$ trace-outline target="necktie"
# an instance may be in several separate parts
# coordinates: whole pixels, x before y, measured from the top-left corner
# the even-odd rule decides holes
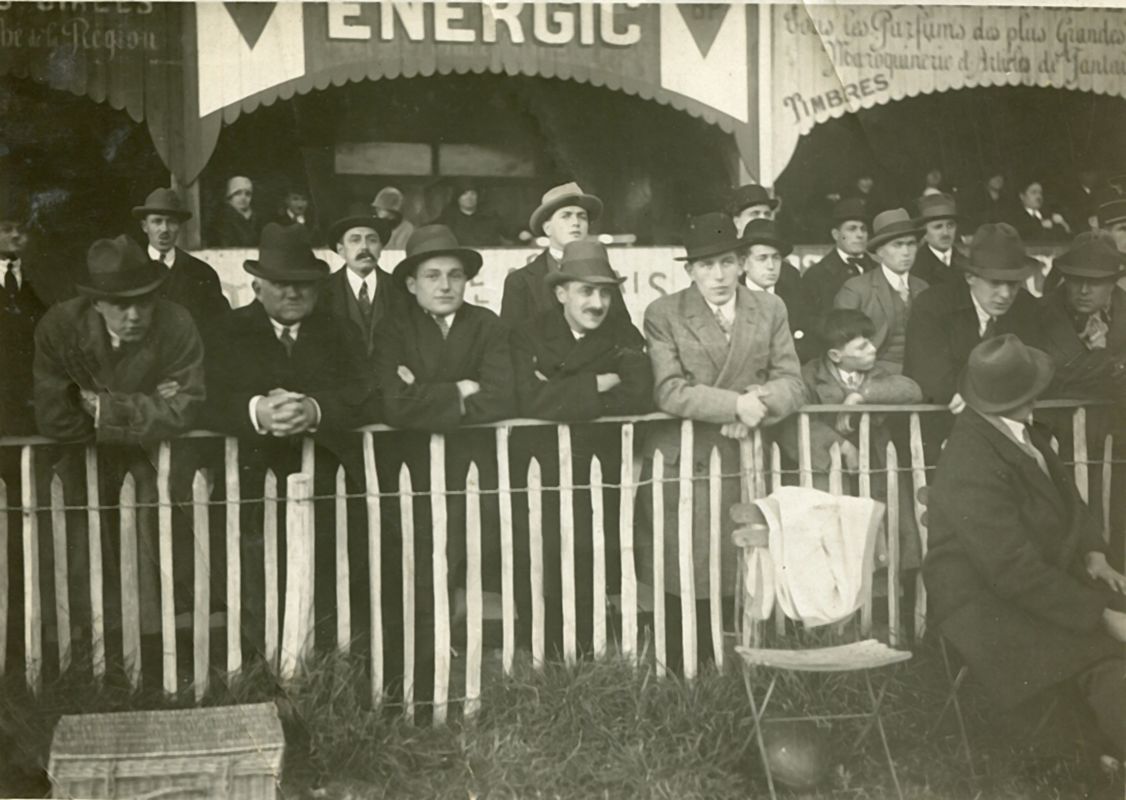
[[[730,341],[732,327],[732,323],[724,316],[720,310],[716,309],[714,315],[717,323],[724,334],[728,341]]]
[[[993,338],[996,334],[996,320],[994,317],[990,316],[987,321],[981,336],[981,340],[984,341]]]
[[[362,317],[366,323],[370,322],[372,303],[368,290],[368,286],[366,281],[361,284],[358,299]]]
[[[288,326],[282,328],[281,334],[278,337],[286,351],[287,357],[291,356],[293,348],[295,344],[295,340],[292,335],[291,330]]]
[[[1089,350],[1106,349],[1109,326],[1101,313],[1097,312],[1088,316],[1084,328],[1080,334],[1080,338]]]
[[[863,274],[863,259],[859,257],[850,257],[848,261],[852,274],[855,276]]]
[[[911,301],[909,287],[905,279],[901,278],[897,284],[895,290],[905,305],[909,306]]]
[[[450,330],[450,324],[447,317],[443,316],[433,316],[434,319],[444,340],[447,338]]]
[[[1022,427],[1022,441],[1025,446],[1026,451],[1036,462],[1041,471],[1050,478],[1050,474],[1044,457],[1037,448],[1033,444],[1027,427]]]
[[[9,261],[7,264],[4,285],[6,292],[13,303],[16,299],[19,292],[19,285],[15,271],[15,262]]]

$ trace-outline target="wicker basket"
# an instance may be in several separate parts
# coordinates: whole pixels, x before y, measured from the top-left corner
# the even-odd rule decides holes
[[[155,799],[160,798],[215,798],[225,800],[273,800],[277,795],[285,741],[276,708],[270,703],[226,707],[63,716],[56,727],[48,766],[54,797]]]

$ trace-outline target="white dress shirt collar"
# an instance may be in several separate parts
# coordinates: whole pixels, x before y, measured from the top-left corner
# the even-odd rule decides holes
[[[848,254],[839,248],[837,248],[837,253],[840,259],[846,264],[852,265],[852,259],[863,259],[863,255],[857,256],[853,256]]]
[[[953,250],[949,249],[944,252],[936,249],[928,243],[928,247],[938,260],[942,262],[947,266],[951,266]]]
[[[300,321],[286,325],[277,321],[270,317],[269,319],[274,331],[275,337],[280,340],[284,329],[288,328],[292,338],[295,342],[298,337],[300,328],[302,323]]]
[[[746,284],[746,288],[752,291],[767,292],[765,293],[775,294],[775,286],[765,287],[760,286],[748,278]]]
[[[362,286],[366,284],[368,288],[369,298],[374,300],[377,283],[377,269],[373,269],[365,276],[361,276],[348,267],[344,267],[346,274],[346,278],[354,297],[358,298]]]
[[[549,255],[555,260],[557,264],[562,264],[563,254],[562,250],[559,250],[549,246],[548,251]]]
[[[121,348],[122,342],[121,338],[107,327],[106,330],[108,337],[110,341],[111,349],[115,351],[119,350]]]
[[[170,268],[174,265],[175,259],[175,248],[171,248],[163,254],[150,244],[147,249],[148,255],[151,260],[161,262],[165,264]]]
[[[895,292],[899,292],[903,290],[909,291],[908,273],[897,273],[881,263],[881,268],[885,278]]]
[[[716,305],[712,303],[705,298],[706,303],[713,314],[718,313],[729,323],[734,322],[735,314],[736,295],[734,293],[731,298],[722,305]]]
[[[971,292],[971,297],[978,321],[978,330],[979,336],[984,335],[988,323],[993,317],[984,310]]]

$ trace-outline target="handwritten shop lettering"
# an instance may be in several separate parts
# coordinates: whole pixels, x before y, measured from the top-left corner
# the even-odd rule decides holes
[[[563,45],[567,44],[629,46],[641,40],[641,28],[634,10],[640,3],[566,3],[519,2],[474,4],[466,3],[387,2],[376,4],[353,2],[329,2],[327,6],[327,27],[329,40],[372,40],[390,41],[402,38],[414,42],[463,43],[495,43],[502,40],[521,45],[529,41],[547,45]]]
[[[152,3],[52,3],[44,2],[35,4],[36,14],[15,16],[10,2],[0,2],[0,49],[41,49],[57,53],[76,53],[80,51],[96,53],[112,60],[120,53],[139,50],[154,51],[160,48],[157,33],[141,24],[129,22],[131,15],[149,15],[152,11]],[[22,4],[16,11],[29,11],[30,4]]]
[[[860,81],[844,84],[820,94],[806,98],[800,91],[783,97],[783,106],[793,113],[795,123],[809,116],[815,116],[848,104],[853,107],[858,106],[863,98],[886,92],[890,85],[885,74],[879,73],[869,78],[865,78]]]

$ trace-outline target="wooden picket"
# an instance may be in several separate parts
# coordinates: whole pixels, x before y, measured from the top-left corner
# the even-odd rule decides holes
[[[402,542],[401,547],[402,588],[403,664],[403,699],[404,717],[413,723],[414,717],[415,655],[416,637],[415,632],[416,602],[415,583],[406,576],[415,575],[415,552],[414,517],[412,480],[408,466],[403,463],[399,475],[399,498]]]
[[[559,481],[558,494],[560,514],[560,566],[564,659],[567,664],[572,665],[577,661],[576,601],[573,487],[574,480],[571,430],[569,425],[558,425],[557,432],[559,471]]]
[[[709,596],[710,624],[713,647],[713,656],[717,669],[722,671],[724,663],[724,652],[722,610],[721,552],[723,547],[722,534],[722,516],[721,499],[722,495],[721,460],[719,449],[713,446],[709,458],[708,488],[709,506]]]
[[[134,691],[139,688],[141,680],[141,624],[140,571],[138,533],[138,509],[136,503],[137,492],[135,476],[131,472],[124,477],[119,495],[120,535],[120,580],[123,663],[128,684]]]
[[[225,518],[226,589],[227,659],[227,672],[231,675],[237,674],[242,668],[241,616],[242,603],[241,564],[241,526],[240,522],[241,496],[238,439],[228,436],[224,441]]]
[[[93,676],[99,681],[104,678],[106,666],[104,602],[104,576],[102,555],[101,510],[97,454],[93,445],[85,449],[88,552],[91,617],[91,655]],[[167,487],[167,478],[170,467],[170,446],[166,443],[161,445],[158,457],[158,478],[162,473],[165,478],[163,485]],[[166,529],[169,543],[171,539],[171,510],[169,506],[167,515],[161,513],[160,522],[162,548]],[[171,556],[169,551],[168,568],[171,569]],[[167,655],[165,655],[166,682],[167,678]],[[161,565],[163,570],[164,561],[162,549]],[[175,671],[173,666],[172,675],[174,681]],[[174,641],[173,637],[173,665],[174,661]],[[162,484],[158,479],[158,489]]]
[[[279,602],[280,594],[279,583],[278,520],[279,502],[277,477],[273,470],[266,470],[263,480],[263,572],[264,598],[253,598],[255,603],[262,602],[264,609],[264,655],[268,665],[276,670],[278,666],[279,648],[280,616]]]
[[[635,562],[634,523],[635,501],[641,463],[634,461],[634,425],[626,422],[621,429],[621,454],[619,536],[621,578],[622,654],[636,666],[638,661],[637,596],[637,580]]]
[[[678,484],[677,527],[678,560],[683,671],[686,679],[690,680],[695,677],[697,666],[696,598],[693,561],[693,479],[694,453],[693,424],[689,419],[681,422],[680,450]],[[663,592],[662,583],[654,583],[654,593]]]
[[[592,615],[592,638],[593,654],[595,658],[603,658],[606,652],[606,549],[605,522],[602,467],[598,457],[591,459],[590,472],[590,485],[592,516]]]
[[[158,451],[157,480],[160,583],[160,606],[162,653],[163,689],[166,694],[174,695],[178,688],[176,627],[174,601],[174,577],[172,539],[172,506],[170,486],[171,474],[171,446],[169,442],[162,442]],[[96,549],[99,569],[101,564],[100,547],[100,522],[97,537],[94,532],[95,527],[92,515],[90,524],[91,540],[91,577],[94,578],[94,562]],[[95,461],[88,455],[88,495],[96,497],[96,474],[92,482],[90,478]],[[95,592],[92,579],[91,597],[96,619],[101,616],[101,590]],[[95,635],[96,640],[101,634],[100,629]],[[104,649],[102,655],[104,666]]]
[[[926,555],[928,544],[928,527],[924,504],[919,501],[919,494],[927,485],[928,480],[926,470],[925,455],[920,415],[915,412],[910,414],[909,431],[911,466],[913,490],[912,494],[914,514],[918,532],[921,557]],[[926,629],[926,589],[922,570],[918,569],[916,579],[915,611],[914,618],[914,636],[916,641],[921,641]]]
[[[34,449],[30,446],[23,446],[21,454],[21,464],[24,578],[24,627],[25,665],[27,684],[33,693],[38,694],[42,687],[42,623],[39,560],[38,513],[35,460]]]
[[[666,638],[664,554],[664,454],[659,448],[653,456],[652,467],[652,551],[653,565],[652,584],[654,639],[657,676],[662,677],[666,674],[668,662]]]
[[[509,428],[499,426],[496,430],[496,454],[498,469],[498,494],[500,530],[502,598],[502,664],[505,675],[512,675],[515,652],[515,620],[514,535],[509,450]]]
[[[1074,478],[1080,496],[1085,503],[1089,501],[1089,476],[1086,410],[1081,407],[1074,409],[1072,423],[1074,471]]]
[[[193,587],[193,687],[197,702],[202,699],[207,689],[210,660],[210,586],[211,564],[209,512],[211,492],[210,482],[202,471],[196,471],[192,483],[194,556]]]
[[[311,647],[313,631],[313,572],[314,538],[312,501],[313,491],[312,477],[303,473],[288,475],[286,487],[286,574],[284,612],[279,669],[279,675],[284,682],[296,677],[299,666],[305,661]]]
[[[429,448],[430,462],[430,495],[432,534],[432,562],[434,645],[433,720],[434,724],[444,724],[447,718],[450,671],[450,628],[449,567],[447,555],[448,529],[445,439],[438,435],[431,435]]]
[[[384,678],[384,640],[382,598],[382,526],[380,486],[376,466],[373,434],[367,431],[363,435],[363,445],[365,476],[365,496],[367,515],[369,600],[370,623],[371,697],[373,707],[377,707],[382,703]]]
[[[527,473],[528,501],[528,516],[531,597],[532,601],[532,661],[535,668],[542,668],[545,655],[545,614],[542,522],[543,518],[542,503],[542,487],[541,468],[534,456],[530,461]]]
[[[9,594],[7,588],[10,584],[11,577],[10,572],[11,567],[8,557],[9,535],[9,522],[8,518],[9,508],[7,483],[0,478],[0,585],[6,588],[0,592],[0,679],[6,674],[8,639]]]
[[[68,544],[64,489],[61,477],[57,474],[52,476],[50,488],[51,519],[54,566],[55,616],[58,650],[58,660],[60,673],[65,672],[71,664],[72,632],[69,593]],[[6,592],[0,592],[4,597],[0,609],[6,619]],[[0,653],[0,663],[4,657]],[[0,637],[0,650],[3,643]],[[6,526],[6,516],[3,524]]]
[[[889,441],[886,448],[887,494],[887,512],[885,529],[887,560],[887,589],[889,628],[888,634],[889,644],[894,647],[898,645],[901,639],[899,594],[900,590],[899,580],[900,546],[900,522],[901,512],[907,511],[899,507],[899,489],[898,456],[894,443]],[[871,582],[869,581],[865,601],[866,605],[871,606],[872,602]],[[867,636],[870,632],[870,628],[862,628],[862,633]],[[870,626],[871,614],[861,619],[867,619]]]
[[[481,679],[483,652],[483,596],[482,573],[482,531],[479,469],[475,463],[470,463],[466,480],[466,601],[465,703],[464,713],[467,718],[476,714],[480,706]]]
[[[351,577],[349,561],[349,526],[347,488],[344,469],[341,465],[337,471],[335,485],[335,575],[336,629],[337,649],[343,653],[349,653],[352,636],[351,629],[351,618],[350,591]]]

